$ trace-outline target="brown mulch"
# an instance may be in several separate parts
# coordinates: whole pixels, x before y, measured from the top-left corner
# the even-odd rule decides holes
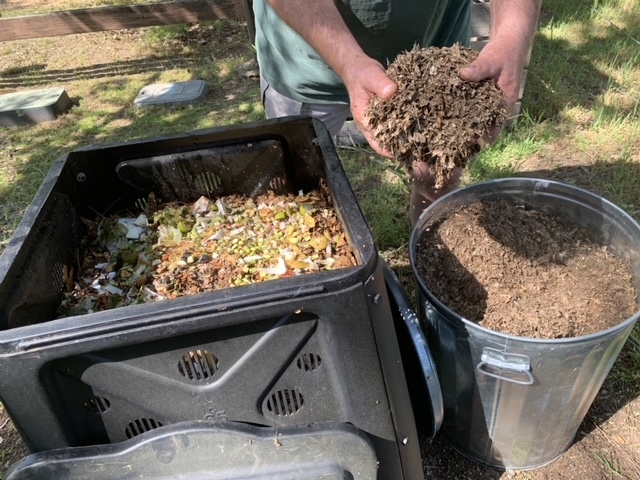
[[[608,249],[591,240],[587,232],[574,225],[564,224],[542,212],[515,205],[502,200],[471,203],[460,208],[423,231],[417,255],[417,268],[426,287],[439,299],[456,313],[487,328],[503,333],[523,337],[553,339],[587,335],[615,326],[633,315],[636,309],[635,294],[629,266],[609,253]]]
[[[366,114],[374,137],[383,148],[408,167],[415,162],[426,162],[435,174],[437,187],[441,186],[456,167],[464,168],[469,160],[487,144],[484,140],[491,137],[492,131],[503,124],[507,118],[502,93],[493,81],[469,82],[459,78],[459,70],[473,61],[478,55],[477,51],[457,44],[449,48],[417,47],[398,56],[388,69],[387,74],[399,86],[396,94],[386,101],[373,96]]]

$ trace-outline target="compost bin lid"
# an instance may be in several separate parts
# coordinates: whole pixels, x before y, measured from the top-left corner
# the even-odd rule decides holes
[[[5,476],[5,480],[28,480],[42,478],[109,480],[126,474],[127,478],[164,479],[178,475],[182,478],[205,479],[247,478],[276,480],[293,478],[304,480],[352,478],[356,480],[369,480],[377,476],[378,462],[373,445],[367,435],[349,424],[338,423],[277,427],[258,427],[236,422],[191,421],[169,425],[146,432],[126,441],[114,444],[57,449],[34,453],[12,466]]]
[[[385,280],[393,308],[394,320],[402,357],[403,364],[408,384],[415,417],[420,431],[431,438],[438,432],[442,423],[444,414],[443,398],[434,360],[431,354],[425,335],[418,318],[397,276],[384,260],[380,259],[382,263]]]

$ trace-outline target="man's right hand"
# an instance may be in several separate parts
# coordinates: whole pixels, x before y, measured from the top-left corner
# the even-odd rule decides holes
[[[395,94],[397,87],[387,75],[382,65],[374,59],[366,55],[346,25],[333,0],[267,0],[275,12],[315,50],[344,82],[350,98],[351,110],[355,122],[376,152],[388,157],[392,156],[383,150],[372,137],[365,113],[371,97],[375,95],[383,99],[388,99]]]
[[[345,65],[342,71],[341,76],[349,94],[351,110],[355,124],[365,137],[373,149],[379,154],[392,159],[391,154],[383,149],[373,137],[366,115],[366,111],[372,98],[376,96],[385,100],[389,99],[397,92],[397,86],[387,75],[382,65],[377,61],[363,54]]]

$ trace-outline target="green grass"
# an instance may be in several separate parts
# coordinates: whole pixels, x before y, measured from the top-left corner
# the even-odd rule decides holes
[[[606,472],[610,475],[617,478],[621,478],[624,477],[620,473],[615,467],[613,463],[603,454],[595,454],[599,461],[602,465]]]
[[[411,229],[408,210],[410,188],[408,175],[396,162],[372,154],[368,149],[352,148],[338,148],[346,172],[364,215],[368,219],[375,242],[379,249],[383,250],[400,248],[407,243]]]
[[[526,159],[542,150],[545,144],[552,140],[556,133],[550,123],[530,118],[529,111],[524,110],[513,126],[506,129],[491,147],[479,153],[477,157],[471,163],[468,170],[466,183],[513,176],[517,173],[520,164]]]
[[[264,118],[257,81],[242,78],[239,67],[253,58],[253,51],[247,41],[243,27],[236,23],[213,22],[200,28],[209,30],[215,38],[224,39],[230,48],[213,56],[211,47],[194,52],[198,42],[180,43],[179,37],[188,33],[187,26],[158,27],[145,30],[134,46],[142,55],[140,62],[121,61],[98,67],[76,68],[70,71],[54,66],[59,75],[68,80],[63,85],[76,104],[70,112],[60,117],[54,122],[19,128],[0,128],[0,251],[5,245],[54,160],[72,149],[86,145],[116,142],[128,139],[151,137],[223,125],[247,122]],[[153,83],[186,81],[200,78],[207,83],[210,93],[204,102],[185,106],[159,106],[139,108],[134,105],[135,98],[144,86]],[[34,43],[42,47],[23,67],[0,68],[0,89],[3,81],[25,84],[33,89],[60,86],[60,82],[49,83],[47,72],[40,65],[57,46],[47,38]]]

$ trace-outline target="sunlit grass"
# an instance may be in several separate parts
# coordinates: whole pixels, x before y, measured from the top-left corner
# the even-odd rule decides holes
[[[192,28],[184,25],[143,29],[129,36],[116,32],[112,33],[132,55],[125,60],[108,63],[98,72],[92,68],[95,53],[104,47],[98,37],[80,36],[0,43],[0,82],[14,77],[18,80],[8,88],[42,88],[63,85],[77,103],[72,110],[51,123],[10,129],[0,127],[0,252],[4,248],[53,162],[66,152],[82,146],[148,138],[205,128],[249,122],[264,118],[257,80],[242,77],[242,66],[255,56],[250,45],[229,51],[226,42],[201,49],[178,40]],[[545,174],[566,168],[561,178],[599,193],[640,221],[640,2],[636,0],[545,0],[525,87],[521,115],[512,127],[504,131],[496,143],[472,161],[464,180],[468,183],[521,174],[532,158],[545,165]],[[408,211],[409,191],[407,174],[396,162],[378,157],[368,149],[337,149],[380,252],[404,251],[411,231]],[[209,87],[209,94],[201,104],[137,108],[133,102],[142,87],[151,83],[188,81],[202,78]],[[622,389],[636,389],[640,381],[640,327],[635,327],[612,372],[612,381]],[[148,3],[148,0],[70,0],[56,3],[57,10],[121,4]],[[87,42],[86,50],[58,65],[51,62],[51,53],[64,47],[66,41]],[[43,13],[53,10],[48,2],[35,10],[2,9],[2,17]],[[224,39],[229,38],[224,22],[206,25]],[[601,463],[613,476],[617,470],[607,456],[600,456]],[[10,453],[0,448],[0,461]]]
[[[368,219],[375,243],[381,250],[398,248],[407,243],[411,229],[408,211],[409,207],[409,178],[404,169],[396,162],[374,155],[370,149],[352,148],[337,148],[346,172],[364,215]]]
[[[92,67],[90,53],[95,36],[81,37],[87,40],[87,52],[82,54],[86,58],[74,58],[83,68],[72,67],[70,63],[58,65],[51,63],[53,49],[58,48],[59,40],[45,39],[33,40],[33,48],[25,41],[14,43],[14,50],[7,48],[5,60],[0,59],[0,81],[10,82],[17,75],[25,89],[36,89],[62,85],[75,103],[73,108],[53,122],[18,128],[0,128],[0,252],[6,244],[53,162],[66,152],[82,146],[109,143],[138,138],[148,138],[223,125],[242,123],[264,118],[257,80],[243,78],[240,69],[255,56],[242,25],[237,23],[212,22],[199,27],[224,38],[228,48],[222,51],[210,47],[204,55],[192,55],[186,63],[182,51],[176,55],[182,36],[191,28],[183,25],[145,29],[142,34],[131,37],[135,44],[128,45],[125,38],[116,40],[146,58],[138,64],[127,61]],[[191,104],[138,107],[134,101],[142,88],[150,84],[188,81],[201,79],[208,85],[208,93],[202,101]],[[52,85],[45,80],[52,70],[69,81],[63,83],[52,77]],[[159,68],[152,62],[162,60]],[[146,70],[148,62],[154,67]]]

